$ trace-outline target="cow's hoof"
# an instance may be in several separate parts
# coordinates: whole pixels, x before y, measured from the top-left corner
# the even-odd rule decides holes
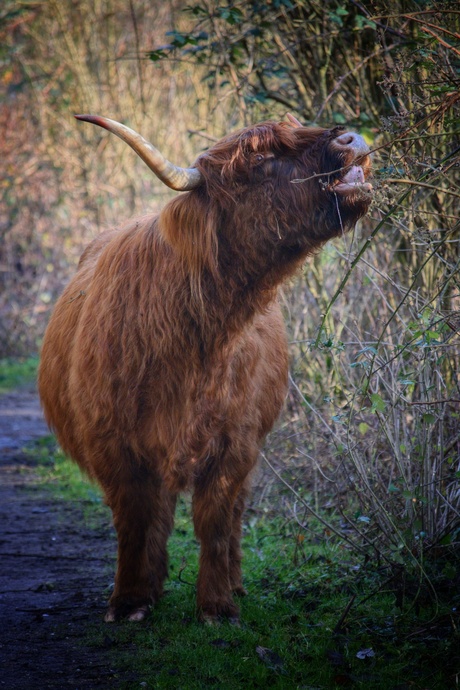
[[[201,621],[208,625],[215,625],[227,620],[232,624],[239,624],[239,607],[232,601],[228,601],[226,602],[218,603],[201,607],[198,615]]]
[[[105,615],[104,620],[107,623],[113,623],[123,619],[133,622],[139,622],[144,620],[147,616],[149,612],[149,607],[147,604],[132,606],[122,605],[116,606],[110,605]]]
[[[140,607],[135,610],[128,616],[128,620],[133,622],[137,622],[142,621],[146,618],[149,612],[149,607],[146,605]]]
[[[104,622],[109,623],[111,623],[116,622],[117,618],[115,609],[111,606],[106,613],[104,617]]]
[[[240,621],[239,616],[229,617],[228,620],[229,624],[230,624],[236,627],[240,627]]]
[[[201,621],[202,622],[206,625],[210,626],[214,626],[219,625],[220,621],[218,617],[213,615],[207,614],[202,613],[199,617]]]

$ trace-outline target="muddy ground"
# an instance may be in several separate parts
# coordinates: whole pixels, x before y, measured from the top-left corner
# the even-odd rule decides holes
[[[36,394],[31,389],[0,396],[0,690],[116,688],[121,687],[139,687],[139,680],[119,675],[113,663],[114,655],[110,651],[110,639],[97,648],[88,642],[88,629],[101,626],[108,588],[113,575],[116,548],[114,532],[109,524],[88,524],[84,517],[82,504],[57,500],[42,486],[36,472],[36,459],[23,450],[26,445],[49,433],[42,418]]]

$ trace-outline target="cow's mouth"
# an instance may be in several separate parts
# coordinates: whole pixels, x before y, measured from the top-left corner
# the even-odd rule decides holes
[[[371,195],[373,187],[371,183],[366,181],[366,173],[368,172],[369,166],[364,164],[364,167],[360,165],[352,165],[343,176],[330,185],[329,189],[335,193],[340,194],[348,194],[354,192],[359,192],[365,195]]]

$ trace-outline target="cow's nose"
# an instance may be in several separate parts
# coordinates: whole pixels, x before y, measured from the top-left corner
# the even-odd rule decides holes
[[[334,142],[337,148],[344,149],[352,149],[356,156],[363,155],[367,155],[370,151],[369,147],[362,136],[356,133],[352,132],[344,132],[335,139]]]

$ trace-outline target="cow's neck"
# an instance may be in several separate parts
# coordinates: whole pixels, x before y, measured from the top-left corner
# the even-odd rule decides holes
[[[236,337],[248,327],[256,314],[262,314],[276,297],[279,285],[295,272],[308,253],[298,248],[285,248],[274,256],[275,252],[267,248],[254,250],[249,257],[243,253],[242,248],[237,251],[226,251],[222,253],[219,262],[219,271],[217,277],[205,272],[202,277],[200,296],[195,294],[191,302],[189,312],[195,324],[195,332],[199,338],[201,351],[207,357],[211,351],[219,348]]]

